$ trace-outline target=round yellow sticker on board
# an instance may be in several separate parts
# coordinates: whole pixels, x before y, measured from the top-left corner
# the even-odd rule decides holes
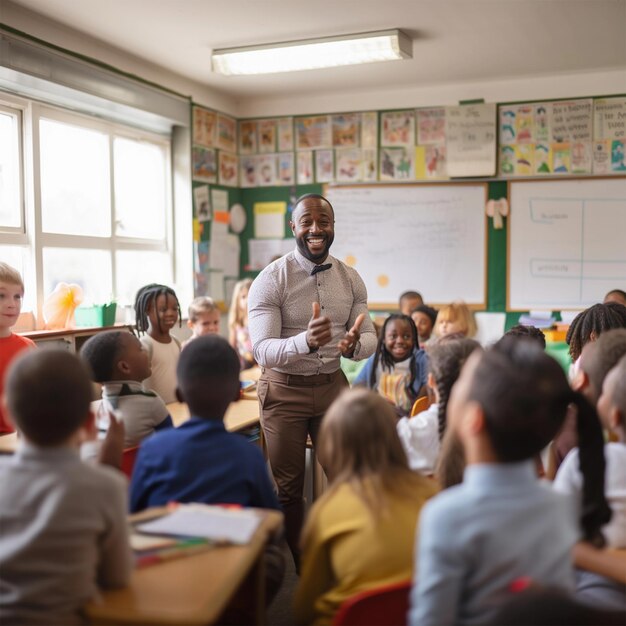
[[[389,277],[386,275],[382,274],[377,277],[377,282],[380,287],[385,287],[389,285]]]
[[[347,266],[353,267],[355,266],[357,261],[355,257],[351,255],[347,255],[345,259],[345,262]]]

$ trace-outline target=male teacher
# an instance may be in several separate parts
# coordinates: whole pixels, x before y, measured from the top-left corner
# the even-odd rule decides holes
[[[268,265],[253,282],[248,296],[249,328],[255,361],[264,369],[258,384],[261,420],[273,475],[278,488],[278,496],[284,511],[287,540],[299,570],[299,540],[304,514],[303,493],[307,434],[311,436],[315,448],[323,414],[348,383],[340,367],[340,356],[357,360],[370,356],[376,348],[376,332],[368,314],[366,288],[357,271],[328,254],[334,238],[334,212],[330,203],[321,195],[307,193],[296,201],[290,223],[296,242],[295,250]]]

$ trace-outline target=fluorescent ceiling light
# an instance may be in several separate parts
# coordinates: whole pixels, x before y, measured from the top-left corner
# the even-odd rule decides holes
[[[261,45],[232,48],[214,49],[212,56],[212,65],[215,72],[227,75],[243,75],[277,73],[402,59],[412,57],[412,43],[410,38],[399,29],[375,32]]]

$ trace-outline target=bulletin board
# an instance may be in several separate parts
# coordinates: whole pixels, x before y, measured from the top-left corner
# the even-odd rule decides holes
[[[507,310],[546,309],[554,310],[571,309],[583,309],[601,301],[606,293],[612,289],[626,287],[626,177],[549,181],[509,182],[510,215],[508,245]]]
[[[488,186],[484,183],[453,184],[385,185],[345,187],[328,187],[326,193],[335,210],[335,240],[330,253],[356,269],[366,283],[370,308],[381,310],[395,309],[401,293],[408,290],[424,291],[430,304],[444,304],[460,298],[476,309],[486,308],[487,243],[485,209]]]

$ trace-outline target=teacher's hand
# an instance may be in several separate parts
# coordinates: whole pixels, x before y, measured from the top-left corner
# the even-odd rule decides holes
[[[362,313],[357,317],[353,326],[345,335],[343,339],[338,343],[338,347],[342,356],[346,358],[351,358],[354,354],[355,347],[360,337],[360,328],[365,318],[365,314]]]
[[[308,324],[306,336],[306,341],[310,349],[314,351],[320,347],[325,345],[332,339],[331,322],[329,318],[325,316],[320,316],[320,304],[313,301],[312,306],[313,315]]]

